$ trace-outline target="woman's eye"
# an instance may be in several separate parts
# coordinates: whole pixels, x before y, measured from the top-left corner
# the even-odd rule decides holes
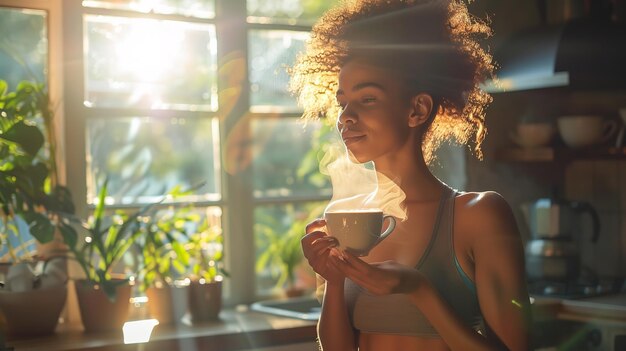
[[[376,101],[376,98],[374,97],[365,97],[361,99],[361,102],[365,104],[372,103]]]

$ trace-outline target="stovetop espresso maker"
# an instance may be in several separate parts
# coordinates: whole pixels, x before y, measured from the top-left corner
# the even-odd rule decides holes
[[[600,231],[600,222],[598,214],[594,207],[586,202],[569,201],[561,199],[549,198],[542,198],[529,205],[527,209],[527,219],[532,239],[527,242],[525,250],[526,260],[526,269],[529,280],[556,281],[570,281],[578,278],[580,271],[580,254],[579,245],[574,236],[575,229],[580,227],[580,220],[583,215],[589,215],[592,221],[592,230],[590,242],[595,243],[598,239]],[[587,234],[583,233],[582,238]]]

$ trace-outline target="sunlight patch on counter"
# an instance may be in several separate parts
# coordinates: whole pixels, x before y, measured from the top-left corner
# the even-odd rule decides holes
[[[124,344],[144,343],[149,341],[152,332],[154,327],[159,324],[158,320],[154,319],[147,319],[145,320],[139,320],[126,322],[123,327],[124,340]]]

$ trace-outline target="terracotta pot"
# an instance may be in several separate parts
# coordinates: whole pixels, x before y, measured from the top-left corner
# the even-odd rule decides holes
[[[182,318],[187,311],[189,288],[188,286],[174,286],[166,284],[160,287],[151,287],[146,290],[146,294],[148,298],[148,305],[150,317],[158,320],[160,324],[166,325],[180,323]]]
[[[194,280],[189,286],[189,310],[192,323],[198,323],[218,320],[222,305],[222,281],[216,281],[202,284]]]
[[[285,289],[285,294],[288,298],[297,297],[303,296],[305,293],[306,292],[305,289],[298,287],[292,286]]]
[[[130,303],[129,302],[131,290],[130,284],[122,284],[117,287],[116,292],[116,298],[114,302],[110,301],[107,296],[101,288],[86,280],[78,280],[75,284],[82,322],[86,332],[93,332],[117,330],[121,331],[124,323],[127,321]]]
[[[54,333],[62,310],[65,304],[67,293],[67,288],[66,284],[61,284],[51,287],[21,292],[0,292],[0,318],[4,319],[8,339],[40,336]]]

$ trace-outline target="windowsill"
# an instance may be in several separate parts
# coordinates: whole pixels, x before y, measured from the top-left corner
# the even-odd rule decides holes
[[[157,325],[154,330],[148,343],[124,345],[122,332],[86,334],[81,329],[60,326],[54,335],[44,337],[9,341],[5,344],[17,351],[43,351],[82,350],[112,351],[125,350],[201,350],[205,351],[218,350],[222,351],[248,349],[271,346],[308,342],[314,342],[316,338],[316,322],[276,316],[247,310],[223,310],[220,314],[220,320],[195,326],[186,325],[170,326]]]

